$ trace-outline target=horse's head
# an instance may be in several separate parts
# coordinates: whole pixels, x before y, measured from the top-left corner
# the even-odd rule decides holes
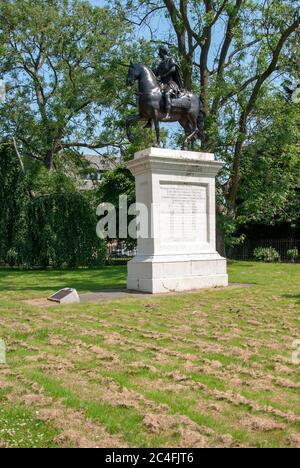
[[[135,65],[132,61],[129,66],[128,74],[126,83],[128,87],[129,86],[132,86],[137,79],[139,78],[140,74],[140,69],[139,65]]]

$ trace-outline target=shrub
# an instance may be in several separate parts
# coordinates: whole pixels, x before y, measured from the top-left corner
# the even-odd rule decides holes
[[[96,234],[96,215],[86,198],[81,193],[63,193],[57,194],[44,195],[33,200],[29,207],[29,262],[31,265],[47,267],[49,266],[58,267],[67,267],[72,268],[82,266],[99,266],[105,264],[106,252],[106,244],[98,238]]]
[[[129,257],[119,258],[108,257],[106,263],[106,265],[114,266],[121,265],[127,265],[127,263],[133,258]]]
[[[0,142],[0,205],[1,209],[0,220],[0,264],[18,265],[23,264],[27,249],[27,207],[30,200],[28,189],[28,181],[22,172],[13,147],[11,142]]]
[[[253,256],[255,260],[265,262],[276,262],[280,261],[280,256],[278,252],[274,248],[270,247],[257,247],[253,252]]]
[[[44,194],[31,200],[30,182],[20,167],[13,145],[9,141],[0,143],[0,204],[1,208],[0,221],[0,265],[39,267],[63,267],[100,266],[105,263],[106,255],[106,247],[105,242],[100,240],[96,234],[97,219],[95,210],[87,195],[75,191],[70,184],[65,188],[65,178],[55,177],[55,188],[60,182],[61,190],[57,193]]]
[[[294,262],[297,258],[299,255],[299,253],[298,248],[294,247],[293,249],[289,249],[287,252],[287,258],[292,262]]]

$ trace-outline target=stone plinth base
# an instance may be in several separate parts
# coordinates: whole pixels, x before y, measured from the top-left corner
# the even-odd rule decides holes
[[[228,277],[227,273],[226,260],[218,255],[212,256],[203,255],[202,259],[198,258],[192,259],[183,258],[157,257],[147,258],[137,257],[128,263],[128,273],[127,288],[131,290],[138,290],[151,293],[162,293],[183,291],[220,286],[228,286]]]
[[[147,216],[143,218],[149,228],[149,235],[138,238],[137,255],[128,265],[128,289],[153,293],[163,293],[189,290],[228,285],[226,260],[216,252],[215,233],[215,177],[223,165],[215,160],[212,154],[156,148],[150,148],[136,154],[134,160],[128,163],[128,167],[135,176],[137,203],[146,207]]]

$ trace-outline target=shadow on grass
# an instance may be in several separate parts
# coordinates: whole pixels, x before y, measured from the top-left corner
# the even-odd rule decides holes
[[[255,265],[249,261],[241,261],[229,259],[227,259],[227,264],[230,265],[234,265],[235,267],[246,268],[253,268]]]
[[[283,294],[282,297],[296,300],[296,302],[300,304],[300,294]]]
[[[65,287],[72,287],[80,291],[87,291],[96,292],[104,288],[108,289],[119,288],[124,288],[126,285],[126,266],[108,266],[98,270],[94,269],[62,270],[32,270],[28,271],[12,269],[0,269],[0,292],[4,291],[8,292],[17,291],[41,291],[58,290]]]

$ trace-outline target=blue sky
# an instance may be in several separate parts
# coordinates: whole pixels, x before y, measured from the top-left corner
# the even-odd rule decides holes
[[[173,29],[164,15],[164,9],[160,14],[156,13],[152,18],[153,18],[150,23],[153,34],[155,40],[164,40],[167,42],[171,41],[170,35],[174,37]],[[214,29],[213,39],[211,47],[209,62],[209,67],[213,68],[214,64],[213,62],[219,48],[220,43],[223,39],[224,29],[224,25],[221,21]],[[141,26],[143,27],[136,26],[135,30],[136,34],[136,39],[143,38],[147,40],[151,40],[151,35],[147,26]],[[161,124],[162,127],[167,129],[170,131],[169,135],[181,129],[180,124]],[[111,6],[111,3],[106,0],[87,0],[93,5],[100,7]],[[195,54],[194,60],[198,62],[200,52],[198,49]],[[175,37],[173,43],[176,44],[176,39]]]
[[[156,15],[151,23],[151,27],[158,40],[164,39],[168,40],[170,31],[170,27],[169,23],[165,19],[163,14],[159,15]],[[152,39],[150,33],[149,35],[149,30],[146,26],[140,27],[136,26],[136,38],[144,38],[148,40]],[[165,124],[161,123],[161,128],[165,128],[165,129],[169,130],[169,135],[171,136],[173,132],[181,131],[180,125],[176,123],[169,124]],[[101,7],[105,6],[109,6],[109,2],[105,0],[88,0],[91,4],[97,6]],[[170,140],[167,144],[171,144]]]
[[[168,23],[165,19],[163,14],[159,15],[157,13],[153,22],[152,20],[151,26],[154,30],[155,32],[159,33],[160,38],[165,35],[169,34],[170,27]],[[150,40],[150,36],[148,28],[145,26],[141,27],[137,27],[136,29],[137,37],[143,37]],[[110,2],[106,0],[88,0],[91,4],[97,6],[101,7],[106,6],[110,6]]]
[[[156,40],[164,40],[168,41],[170,38],[170,34],[174,35],[173,33],[173,29],[168,21],[164,16],[164,12],[157,13],[153,16],[153,20],[150,23]],[[217,52],[219,48],[220,43],[223,39],[224,29],[224,24],[220,22],[214,27],[213,41],[211,47],[209,65],[212,69],[213,65],[213,61]],[[136,26],[136,37],[137,39],[141,37],[150,40],[151,38],[148,27],[144,25],[145,26],[140,27]],[[102,7],[105,6],[110,6],[110,2],[106,0],[87,0],[93,5]],[[196,61],[197,60],[198,56],[195,56]],[[175,40],[174,44],[176,44],[176,39]]]

